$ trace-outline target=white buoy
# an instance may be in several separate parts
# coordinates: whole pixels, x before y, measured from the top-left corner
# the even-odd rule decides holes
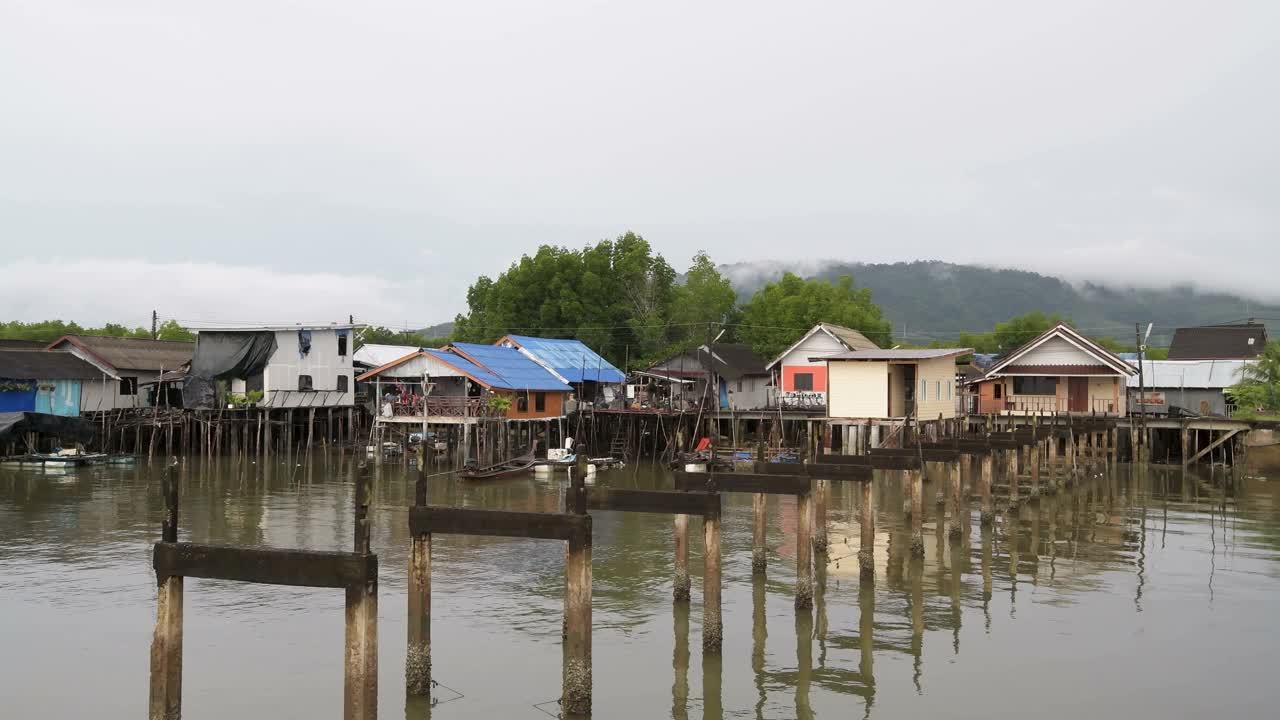
[[[707,465],[704,463],[689,463],[684,466],[684,471],[694,473],[703,473],[707,472]]]

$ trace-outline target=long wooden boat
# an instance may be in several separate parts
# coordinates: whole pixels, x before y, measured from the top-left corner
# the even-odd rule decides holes
[[[456,474],[461,478],[470,480],[477,479],[489,479],[513,475],[529,471],[538,463],[532,450],[525,454],[498,464],[485,467],[465,467]]]

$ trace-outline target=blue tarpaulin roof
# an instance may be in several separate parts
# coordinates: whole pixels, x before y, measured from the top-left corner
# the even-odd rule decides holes
[[[508,335],[509,339],[569,382],[597,381],[605,383],[621,383],[625,381],[624,374],[580,341],[568,339],[555,339],[516,335]]]
[[[483,384],[494,388],[512,390],[517,389],[499,376],[485,368],[477,365],[458,354],[442,350],[426,349],[422,352],[440,361],[448,364]]]
[[[451,346],[477,362],[502,379],[510,389],[545,391],[568,391],[570,388],[541,366],[522,354],[516,348],[466,343],[453,343]]]

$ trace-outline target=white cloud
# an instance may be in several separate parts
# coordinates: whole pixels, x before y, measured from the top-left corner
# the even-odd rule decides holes
[[[0,287],[0,307],[5,308],[5,319],[29,321],[48,319],[73,320],[83,325],[114,322],[132,326],[147,326],[153,308],[162,319],[177,319],[184,324],[338,322],[353,314],[358,321],[388,322],[403,315],[405,304],[400,285],[376,276],[322,272],[300,273],[267,268],[210,263],[157,262],[140,259],[53,259],[19,259],[0,265],[5,281]]]

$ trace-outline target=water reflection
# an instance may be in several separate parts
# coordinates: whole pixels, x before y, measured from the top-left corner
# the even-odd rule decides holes
[[[1280,581],[1280,492],[1265,480],[1217,471],[1147,470],[1121,465],[1027,500],[1012,511],[998,503],[995,525],[976,523],[974,472],[965,472],[962,513],[924,503],[925,557],[912,558],[899,474],[876,480],[874,577],[859,574],[858,487],[834,482],[829,503],[830,555],[816,555],[814,608],[793,610],[796,505],[788,499],[769,500],[769,577],[751,574],[751,496],[726,496],[723,526],[725,649],[724,658],[704,655],[690,639],[700,616],[700,542],[691,547],[692,603],[672,604],[670,517],[596,513],[594,546],[595,702],[598,717],[804,717],[946,712],[975,692],[1044,685],[1033,664],[1009,660],[1048,649],[1088,670],[1061,670],[1063,685],[1088,682],[1094,695],[1128,692],[1121,679],[1136,666],[1158,668],[1162,693],[1126,713],[1140,718],[1178,715],[1205,701],[1187,694],[1207,662],[1169,647],[1225,646],[1246,656],[1273,653],[1264,634],[1233,629],[1266,626]],[[87,700],[56,691],[59,676],[92,677],[95,716],[136,717],[155,600],[148,553],[164,510],[155,473],[141,467],[89,469],[62,475],[0,471],[0,628],[7,648],[34,647],[34,654],[0,650],[1,689],[18,716],[67,716],[90,711]],[[392,716],[403,706],[406,718],[515,716],[558,695],[564,549],[555,543],[492,538],[442,538],[434,545],[433,640],[437,677],[464,696],[435,708],[403,696],[404,577],[408,547],[404,508],[412,501],[412,476],[396,464],[377,468],[372,510],[382,578],[380,704]],[[332,682],[342,598],[320,591],[193,582],[187,596],[190,624],[186,683],[188,718],[229,716],[289,693],[289,714],[330,714],[340,701],[340,682]],[[181,466],[183,539],[343,550],[350,543],[350,507],[358,458],[333,454],[254,464],[219,461]],[[443,475],[429,481],[429,499],[436,504],[552,511],[563,504],[564,478],[552,475],[468,485]],[[1248,674],[1228,674],[1207,693],[1217,711],[1250,715]],[[634,466],[596,478],[602,486],[669,488],[664,470]],[[1234,624],[1210,623],[1214,612],[1229,612]]]

